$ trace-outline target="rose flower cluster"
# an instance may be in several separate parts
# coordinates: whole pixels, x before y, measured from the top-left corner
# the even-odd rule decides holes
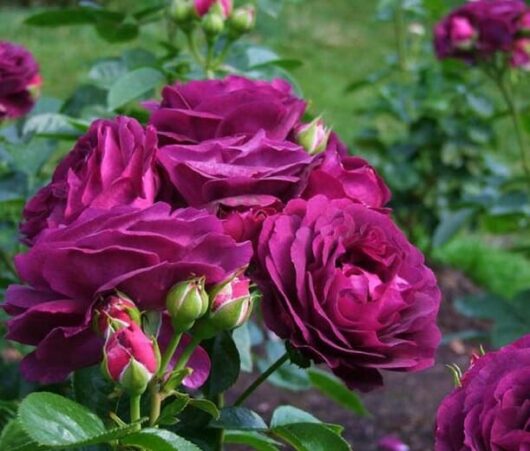
[[[24,115],[30,111],[34,104],[34,93],[40,87],[41,79],[39,72],[39,67],[32,54],[20,45],[4,41],[0,41],[0,123],[3,119],[10,118],[17,118]]]
[[[8,288],[4,308],[10,316],[8,338],[36,347],[21,363],[25,378],[42,382],[60,382],[74,370],[101,362],[108,376],[135,392],[141,392],[154,373],[160,378],[173,369],[191,368],[183,384],[196,389],[208,378],[210,359],[198,343],[222,330],[230,330],[247,320],[252,309],[251,281],[263,292],[261,303],[266,326],[309,359],[326,365],[351,387],[367,390],[382,384],[381,370],[414,371],[431,366],[440,337],[435,321],[441,297],[435,278],[419,251],[410,244],[392,220],[388,207],[390,192],[375,170],[363,159],[347,155],[346,148],[319,118],[305,122],[306,103],[294,95],[289,84],[281,80],[266,82],[232,76],[222,80],[195,81],[164,87],[161,102],[148,102],[150,117],[147,127],[128,117],[96,121],[59,165],[52,178],[26,205],[21,233],[29,249],[14,260],[22,283]],[[180,344],[173,338],[183,333]]]
[[[435,27],[435,48],[439,59],[452,58],[460,59],[472,64],[491,62],[495,54],[499,53],[506,55],[512,66],[530,70],[530,9],[523,0],[479,0],[470,2],[455,10]]]

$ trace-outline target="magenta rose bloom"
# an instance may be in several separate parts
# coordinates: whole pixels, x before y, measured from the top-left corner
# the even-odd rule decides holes
[[[116,206],[125,205],[143,208],[153,204],[158,188],[158,177],[155,170],[156,136],[155,130],[149,126],[146,130],[134,119],[126,117],[119,117],[113,120],[99,120],[93,123],[88,132],[78,141],[73,149],[58,166],[53,175],[51,182],[40,190],[27,204],[23,212],[24,220],[21,226],[21,232],[28,244],[32,244],[43,230],[71,223],[87,208],[110,209]]]
[[[36,346],[36,350],[23,359],[21,369],[26,379],[44,382],[62,381],[71,371],[97,363],[100,359],[103,339],[96,333],[92,324],[95,309],[102,310],[101,301],[107,299],[112,300],[117,291],[133,301],[140,311],[165,309],[165,295],[175,283],[197,276],[205,276],[207,284],[218,284],[248,264],[252,251],[249,243],[238,244],[223,231],[221,221],[206,212],[192,209],[181,209],[172,213],[169,204],[159,203],[147,208],[117,207],[109,211],[89,208],[77,220],[65,227],[46,230],[39,241],[27,252],[16,257],[15,264],[23,285],[10,285],[6,294],[5,311],[13,317],[8,323],[8,338],[21,343]]]
[[[462,379],[461,386],[445,398],[437,411],[435,451],[476,451],[520,451],[530,449],[530,334],[512,344],[506,346],[495,352],[489,353],[475,361]]]
[[[4,41],[0,41],[0,121],[5,118],[16,118],[27,114],[32,108],[34,104],[34,100],[32,92],[40,86],[41,80],[39,73],[39,67],[33,56],[30,52],[20,45]]]
[[[307,185],[301,197],[308,199],[321,193],[331,199],[347,198],[373,208],[382,208],[390,201],[391,192],[373,167],[360,157],[342,156],[337,152],[328,150],[324,155],[320,163],[310,174]]]
[[[461,59],[470,63],[475,63],[479,61],[489,60],[497,52],[510,52],[521,30],[521,19],[528,9],[523,0],[479,0],[473,2],[469,2],[454,11],[436,26],[434,43],[437,54],[440,59],[449,58]]]
[[[432,366],[440,335],[435,322],[440,302],[440,293],[433,273],[425,266],[422,254],[410,244],[387,215],[347,199],[331,200],[324,196],[316,196],[307,201],[299,199],[291,201],[283,212],[266,220],[259,239],[258,252],[260,272],[257,278],[264,295],[262,305],[266,325],[279,336],[289,341],[292,346],[317,363],[324,363],[351,388],[367,390],[383,384],[380,370],[415,371]]]
[[[294,136],[294,128],[299,124],[306,107],[305,102],[293,95],[291,86],[285,81],[278,79],[271,82],[251,80],[243,77],[230,76],[222,80],[206,80],[181,83],[165,87],[162,93],[162,102],[158,104],[150,102],[147,106],[152,111],[150,122],[158,131],[161,145],[170,144],[195,144],[207,140],[243,135],[252,136],[261,131],[265,133],[266,137],[273,140],[286,140],[290,135]]]

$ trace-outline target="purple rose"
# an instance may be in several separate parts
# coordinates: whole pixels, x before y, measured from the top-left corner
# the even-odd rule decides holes
[[[331,199],[347,198],[373,208],[382,208],[390,201],[391,192],[372,166],[361,158],[349,156],[343,157],[337,152],[327,151],[319,165],[310,174],[307,186],[302,195],[303,198],[307,199],[319,194],[325,195]]]
[[[209,80],[197,81],[165,87],[162,93],[163,101],[159,104],[149,103],[149,107],[152,111],[150,122],[158,131],[161,145],[172,144],[195,144],[206,140],[240,136],[252,136],[263,130],[266,137],[273,140],[284,140],[291,136],[294,143],[294,128],[299,124],[306,107],[305,101],[293,96],[291,86],[285,81],[278,79],[271,82],[250,80],[242,77],[231,76],[221,80]]]
[[[43,230],[71,223],[88,207],[107,209],[122,205],[127,205],[143,208],[153,204],[158,186],[158,177],[155,170],[156,134],[153,128],[149,127],[145,130],[136,120],[126,117],[119,117],[113,120],[99,120],[93,123],[86,135],[79,139],[74,148],[57,167],[50,183],[39,191],[27,204],[24,211],[24,221],[20,229],[29,244],[33,243]]]
[[[529,390],[530,386],[530,336],[526,336],[518,341],[478,359],[464,375],[460,386],[444,399],[438,410],[436,424],[436,451],[472,451],[476,450],[487,451],[521,451],[530,449],[530,431],[528,426],[530,422]]]
[[[299,199],[291,201],[283,212],[266,220],[259,239],[258,256],[260,271],[257,280],[264,294],[262,305],[266,324],[274,332],[317,363],[324,363],[350,387],[368,390],[382,384],[380,370],[415,371],[432,366],[440,335],[435,322],[440,302],[440,293],[433,273],[425,266],[422,254],[410,244],[387,215],[346,199],[331,200],[324,196],[316,196],[307,201]]]
[[[232,209],[242,205],[248,207],[257,205],[264,206],[280,201],[288,200],[300,192],[302,179],[306,176],[313,159],[304,149],[297,145],[286,141],[277,141],[266,138],[262,130],[249,140],[244,137],[232,137],[207,141],[196,145],[169,145],[159,149],[158,158],[176,192],[176,197],[183,200],[185,205],[200,207],[211,205],[222,206]]]
[[[497,52],[510,52],[520,31],[520,20],[528,9],[524,2],[520,0],[480,0],[469,2],[454,11],[436,26],[434,43],[437,54],[440,59],[449,58],[456,58],[472,63],[489,59]]]
[[[0,121],[5,118],[16,118],[24,115],[32,109],[34,102],[32,91],[39,88],[41,83],[41,79],[39,73],[39,67],[33,56],[30,52],[20,45],[4,41],[0,41]]]
[[[207,284],[218,284],[248,263],[252,253],[250,242],[238,244],[225,233],[220,220],[204,211],[183,208],[172,213],[169,204],[158,203],[148,208],[116,207],[109,211],[88,208],[76,221],[65,227],[46,230],[39,241],[27,252],[16,257],[15,263],[23,285],[13,285],[8,288],[4,310],[13,317],[8,323],[8,338],[26,344],[36,346],[36,350],[27,356],[22,363],[22,371],[26,378],[43,382],[54,382],[62,380],[73,370],[97,363],[101,357],[102,339],[92,328],[93,309],[100,308],[102,298],[112,297],[117,291],[131,299],[141,310],[164,310],[166,294],[175,283],[197,276],[204,276]]]

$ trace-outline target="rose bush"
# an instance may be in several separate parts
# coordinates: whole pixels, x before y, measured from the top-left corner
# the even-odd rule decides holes
[[[6,118],[16,118],[24,115],[32,109],[34,102],[32,91],[40,87],[41,81],[38,64],[31,53],[19,44],[4,41],[0,41],[0,122]]]
[[[102,299],[118,290],[124,293],[142,310],[161,311],[165,309],[165,296],[173,284],[197,274],[204,275],[208,284],[220,283],[235,271],[247,265],[251,254],[249,243],[238,244],[224,233],[219,220],[203,211],[184,209],[171,213],[169,205],[159,203],[145,209],[136,209],[132,207],[117,207],[110,211],[89,209],[67,227],[45,230],[41,239],[27,252],[18,256],[15,263],[24,285],[11,285],[7,292],[4,308],[13,318],[8,321],[8,338],[22,343],[36,346],[36,350],[27,356],[22,363],[21,370],[26,378],[47,383],[61,381],[71,372],[79,368],[92,365],[101,360],[102,339],[94,332],[91,321],[94,306]]]
[[[529,10],[525,3],[521,0],[480,0],[469,2],[454,11],[437,25],[435,29],[435,48],[439,58],[457,58],[472,63],[476,63],[491,59],[495,53],[500,52],[512,53],[516,48],[518,40],[521,36],[524,26],[521,21]]]
[[[324,363],[350,387],[367,390],[382,384],[380,370],[415,371],[431,366],[440,337],[435,321],[440,303],[440,294],[434,275],[425,265],[422,254],[411,245],[387,215],[346,199],[332,200],[322,195],[306,200],[294,200],[289,203],[283,212],[266,220],[259,239],[258,258],[261,268],[259,284],[264,294],[263,311],[267,327],[317,363]]]
[[[461,380],[461,386],[445,398],[438,410],[436,422],[436,451],[494,450],[515,451],[530,449],[530,431],[528,426],[530,419],[530,409],[528,403],[530,388],[530,336],[526,336],[515,343],[508,345],[496,352],[491,352],[474,361],[470,369],[466,372]]]
[[[49,184],[45,186],[27,203],[23,214],[24,220],[21,226],[21,232],[28,244],[32,244],[43,230],[71,223],[87,208],[110,209],[116,206],[127,205],[142,208],[152,205],[158,190],[158,176],[155,168],[156,134],[153,128],[144,129],[136,120],[126,117],[119,117],[113,120],[96,120],[85,135],[81,137],[72,150],[56,169]]]

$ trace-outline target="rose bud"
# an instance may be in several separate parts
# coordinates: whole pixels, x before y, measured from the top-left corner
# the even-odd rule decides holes
[[[225,19],[223,14],[219,13],[219,8],[212,8],[212,11],[210,12],[202,18],[202,27],[206,35],[211,38],[216,36],[222,33],[224,29],[225,25]]]
[[[331,131],[331,130],[326,127],[322,119],[318,117],[310,123],[302,125],[296,130],[296,140],[301,146],[305,148],[310,155],[321,153],[326,149]]]
[[[210,316],[208,320],[219,330],[230,330],[241,326],[250,316],[252,309],[252,296],[249,290],[250,280],[243,276],[236,276],[219,291],[213,298]]]
[[[249,318],[252,310],[252,296],[249,290],[250,280],[243,276],[235,276],[227,283],[218,286],[213,289],[211,294],[212,302],[211,310],[209,316],[198,322],[192,332],[192,334],[203,339],[211,338],[221,331],[231,330],[240,326]]]
[[[112,333],[120,329],[125,328],[134,323],[139,325],[141,321],[141,314],[134,302],[122,293],[119,292],[114,295],[104,298],[98,302],[94,311],[93,320],[94,330],[101,336],[107,337]]]
[[[185,24],[189,22],[193,19],[194,15],[194,9],[193,4],[191,0],[173,0],[169,7],[169,15],[176,23],[181,24]]]
[[[467,18],[463,17],[453,17],[451,21],[450,28],[450,37],[452,44],[456,49],[463,50],[470,50],[473,46],[477,33],[473,26]]]
[[[137,325],[133,323],[129,326],[119,330],[111,334],[104,347],[103,372],[112,380],[118,383],[131,394],[136,395],[142,394],[158,369],[159,365],[159,355],[158,348],[155,342],[149,339]]]
[[[231,32],[237,36],[246,33],[250,31],[254,28],[256,19],[256,15],[255,8],[251,5],[247,5],[240,8],[236,9],[230,18],[228,22],[229,27]]]
[[[204,286],[205,279],[201,277],[178,283],[170,290],[166,298],[166,306],[172,320],[172,324],[175,332],[180,333],[188,330],[192,327],[196,320],[205,315],[209,306],[209,298]]]
[[[211,10],[217,7],[218,11],[222,16],[224,18],[228,18],[231,14],[233,9],[233,5],[232,0],[195,0],[194,5],[196,14],[201,18],[208,14]]]

